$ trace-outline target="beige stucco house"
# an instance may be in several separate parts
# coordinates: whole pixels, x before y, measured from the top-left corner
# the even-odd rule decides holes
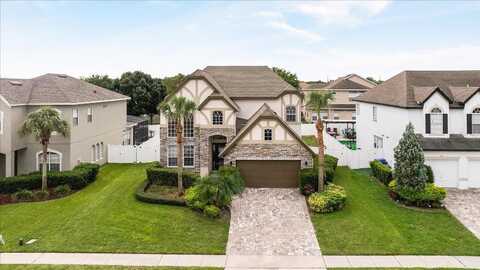
[[[303,143],[299,136],[300,130],[300,110],[303,99],[302,93],[287,83],[267,66],[209,66],[202,70],[198,70],[189,75],[178,88],[167,100],[173,96],[182,96],[195,102],[197,106],[195,113],[183,120],[185,142],[183,152],[183,160],[178,161],[176,155],[175,122],[160,114],[160,163],[168,167],[175,167],[182,161],[185,168],[205,175],[225,164],[239,167],[248,187],[297,187],[299,169],[313,166],[312,158],[314,154],[310,148]]]
[[[19,135],[18,131],[29,113],[43,106],[50,106],[58,110],[70,126],[70,134],[67,138],[53,133],[49,147],[48,166],[49,170],[69,170],[81,162],[92,162],[102,164],[106,162],[106,149],[108,144],[121,144],[123,132],[126,126],[126,105],[128,97],[63,74],[46,74],[30,79],[0,79],[0,177],[22,174],[37,170],[41,154],[41,144],[32,137],[23,137]]]

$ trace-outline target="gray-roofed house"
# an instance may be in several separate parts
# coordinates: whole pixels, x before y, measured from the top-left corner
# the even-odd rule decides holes
[[[359,104],[359,109],[357,121],[357,147],[367,155],[372,152],[372,158],[385,158],[392,166],[394,161],[393,152],[408,122],[413,123],[425,153],[426,163],[432,166],[436,182],[439,186],[461,188],[480,188],[480,71],[476,70],[466,71],[405,71],[400,73],[355,99]]]
[[[175,95],[182,96],[194,101],[198,107],[194,114],[184,120],[184,138],[183,160],[177,161],[176,155],[175,122],[168,119],[163,115],[160,116],[160,164],[169,167],[174,167],[181,161],[186,169],[206,175],[224,164],[238,166],[246,181],[247,186],[258,187],[298,187],[299,169],[313,166],[313,152],[300,140],[300,109],[303,98],[302,93],[288,84],[267,66],[209,66],[204,69],[195,71],[184,80],[174,93],[167,97],[166,100]]]
[[[64,74],[46,74],[30,79],[0,79],[0,177],[22,174],[37,170],[40,158],[41,146],[33,137],[22,137],[17,133],[28,113],[36,110],[42,106],[50,106],[58,110],[64,119],[68,121],[71,131],[67,138],[57,135],[53,135],[49,148],[48,165],[49,170],[68,170],[81,162],[93,162],[103,164],[106,160],[106,148],[108,144],[121,144],[123,132],[126,126],[126,103],[129,98],[117,93],[91,84]]]

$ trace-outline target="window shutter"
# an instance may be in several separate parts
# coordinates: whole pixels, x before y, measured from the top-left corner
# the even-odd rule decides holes
[[[425,132],[426,134],[430,134],[431,132],[431,120],[430,116],[432,115],[429,114],[425,114]]]
[[[448,134],[448,114],[443,114],[443,134]]]
[[[467,134],[472,134],[472,114],[467,114]]]

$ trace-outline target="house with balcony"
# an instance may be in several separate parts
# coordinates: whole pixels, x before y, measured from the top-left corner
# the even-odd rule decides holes
[[[398,74],[364,94],[354,99],[358,103],[357,112],[357,147],[362,150],[374,153],[375,158],[385,158],[393,168],[394,162],[394,149],[397,145],[407,124],[411,122],[414,126],[424,150],[426,163],[432,167],[436,184],[443,187],[464,188],[480,188],[480,71],[469,70],[467,71],[405,71]]]
[[[48,150],[47,165],[48,170],[55,171],[69,170],[81,162],[91,162],[101,164],[107,162],[106,149],[108,144],[121,144],[127,121],[126,105],[129,97],[117,93],[72,77],[64,74],[46,74],[30,79],[0,79],[0,177],[13,176],[39,170],[41,162],[42,148],[41,144],[31,136],[24,137],[19,135],[19,131],[28,114],[44,106],[49,106],[57,110],[68,123],[70,128],[70,134],[66,137],[53,133]]]

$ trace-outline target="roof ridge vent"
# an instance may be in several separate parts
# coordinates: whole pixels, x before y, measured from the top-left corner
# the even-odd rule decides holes
[[[9,83],[14,86],[21,86],[23,83],[21,81],[11,80],[10,79]]]

